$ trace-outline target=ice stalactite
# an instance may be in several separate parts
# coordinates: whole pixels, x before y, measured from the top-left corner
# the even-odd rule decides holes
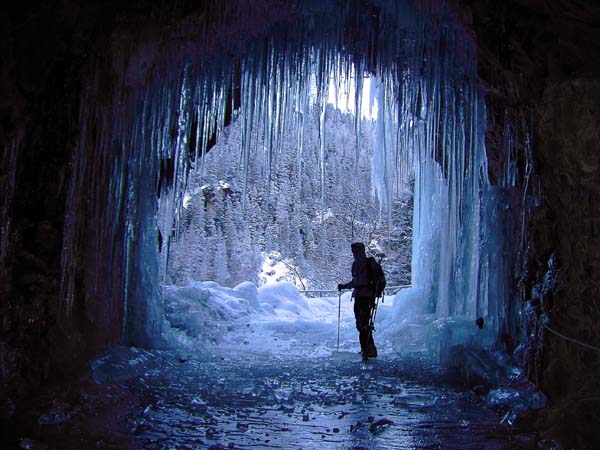
[[[475,54],[470,38],[453,25],[454,18],[448,10],[427,7],[429,12],[416,26],[410,52],[417,57],[409,59],[394,100],[394,106],[386,107],[402,112],[392,129],[403,131],[397,142],[401,149],[397,154],[407,154],[406,148],[413,150],[415,177],[413,239],[413,289],[405,296],[421,302],[420,312],[431,316],[424,339],[438,351],[447,351],[451,345],[472,343],[474,339],[485,345],[497,344],[506,316],[505,304],[510,301],[512,277],[505,273],[512,266],[506,251],[513,234],[499,228],[511,222],[503,214],[498,198],[488,193],[495,190],[489,179],[485,143],[486,120],[483,96],[477,83]],[[476,338],[474,320],[479,317],[485,317],[486,333]],[[401,163],[395,170],[404,170]]]
[[[77,306],[86,311],[90,323],[102,330],[107,342],[116,342],[124,336],[127,341],[139,345],[151,345],[151,336],[159,332],[162,321],[162,313],[159,293],[157,288],[158,270],[156,220],[156,176],[160,161],[155,151],[165,139],[164,130],[171,123],[168,117],[153,115],[153,105],[170,105],[162,110],[166,116],[170,115],[172,98],[169,93],[154,85],[130,94],[116,88],[111,102],[103,103],[98,101],[94,87],[90,88],[82,98],[81,113],[81,139],[71,158],[72,177],[67,193],[67,215],[65,219],[62,260],[61,295],[65,317],[69,317],[74,307],[75,298],[84,298],[85,305]],[[82,264],[86,266],[85,280],[80,280],[78,274]],[[85,292],[78,291],[83,283],[86,288]]]
[[[88,313],[124,324],[124,334],[130,342],[148,343],[159,334],[163,305],[159,293],[159,257],[165,269],[169,243],[177,228],[189,170],[202,171],[202,159],[234,110],[243,127],[239,163],[247,169],[257,131],[264,132],[265,182],[269,184],[284,127],[298,124],[298,171],[304,152],[302,134],[303,118],[314,104],[326,104],[331,76],[338,91],[343,80],[351,80],[356,97],[353,102],[359,116],[364,92],[363,75],[377,81],[370,94],[378,101],[378,135],[373,168],[377,196],[390,207],[401,179],[415,174],[415,210],[413,232],[413,286],[425,308],[438,318],[486,316],[497,332],[503,317],[503,303],[510,292],[502,255],[505,243],[497,235],[499,204],[488,179],[484,137],[486,121],[482,95],[478,89],[474,46],[444,1],[305,2],[268,9],[266,2],[256,2],[212,3],[201,26],[193,27],[187,22],[170,30],[175,38],[161,47],[120,42],[114,44],[112,98],[100,102],[106,84],[100,75],[91,80],[81,104],[81,138],[73,157],[64,236],[62,285],[65,311],[71,310],[77,287],[77,265],[88,264],[91,289],[83,295],[102,297],[101,311]],[[321,142],[321,179],[327,168]],[[86,246],[86,258],[83,262],[78,249]],[[360,131],[357,118],[356,127],[358,152]],[[327,131],[321,128],[321,139],[327,139]],[[322,196],[322,208],[330,200]],[[84,228],[92,239],[82,235]]]
[[[403,68],[383,66],[380,77],[382,81],[377,91],[380,105],[378,124],[379,134],[373,172],[380,186],[377,191],[389,201],[395,179],[410,170],[415,171],[415,216],[413,230],[413,288],[421,291],[429,309],[439,317],[467,314],[467,303],[475,305],[478,296],[474,292],[479,277],[468,263],[478,260],[476,252],[478,244],[479,199],[480,175],[485,167],[482,120],[477,124],[481,100],[476,88],[474,56],[470,54],[455,55],[460,49],[457,30],[447,25],[449,18],[440,13],[434,16],[430,10],[430,15],[422,15],[409,30]]]

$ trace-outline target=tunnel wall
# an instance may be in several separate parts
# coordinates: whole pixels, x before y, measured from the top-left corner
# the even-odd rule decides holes
[[[212,2],[136,2],[135,6],[114,2],[62,3],[60,7],[43,3],[23,4],[4,14],[2,88],[0,211],[0,311],[2,318],[0,333],[0,418],[9,419],[25,412],[27,397],[86,371],[89,358],[117,344],[142,346],[157,345],[162,323],[162,304],[158,290],[158,256],[162,241],[156,222],[157,197],[182,189],[174,183],[185,178],[172,170],[178,167],[168,149],[157,158],[156,149],[188,145],[178,134],[178,120],[183,108],[178,103],[187,61],[199,54],[221,58],[225,42],[232,51],[245,43],[244,37],[263,33],[268,24],[291,16],[289,6],[256,2],[246,21],[223,19],[214,23],[206,21],[206,10]],[[231,120],[231,106],[239,107],[239,94],[230,91],[230,102],[222,113],[225,125]],[[205,137],[208,147],[214,142],[214,130]],[[168,115],[148,117],[160,109]],[[193,155],[195,148],[183,149]],[[177,170],[188,170],[183,163]]]
[[[158,51],[148,53],[146,45],[162,48],[175,47],[174,57],[186,53],[169,27],[173,20],[193,28],[199,23],[182,17],[201,17],[209,2],[136,2],[135,6],[116,2],[63,2],[59,7],[49,2],[25,2],[2,13],[1,123],[0,244],[0,418],[7,419],[23,413],[27,397],[86,371],[88,358],[120,342],[146,346],[161,329],[157,320],[148,328],[149,316],[161,314],[150,310],[148,294],[156,296],[157,266],[158,237],[152,211],[156,208],[157,186],[163,176],[169,182],[168,172],[150,165],[157,159],[141,156],[126,162],[127,143],[117,139],[99,140],[106,128],[135,125],[128,116],[113,116],[113,105],[140,100],[129,94],[145,84]],[[270,12],[256,11],[266,23],[280,11],[276,8]],[[144,206],[144,214],[126,208],[128,200]],[[135,184],[127,184],[127,177],[136,171],[142,175]],[[130,295],[139,299],[140,306],[133,308],[125,300]],[[136,56],[135,62],[123,70],[129,56]],[[123,230],[129,227],[134,231],[129,240]],[[230,34],[241,31],[232,25]],[[134,197],[147,193],[141,202]],[[115,181],[115,173],[124,179]]]
[[[515,147],[516,161],[523,175],[530,166],[530,177],[521,177],[515,185],[517,195],[530,199],[526,215],[515,226],[524,227],[526,242],[522,263],[517,269],[515,293],[507,306],[521,311],[520,318],[508,326],[508,340],[514,349],[518,335],[524,336],[525,351],[520,353],[530,378],[549,396],[551,406],[538,420],[541,427],[550,430],[565,446],[576,448],[594,448],[600,444],[600,435],[595,426],[599,421],[600,353],[580,343],[600,348],[598,281],[600,273],[598,225],[599,221],[598,199],[600,183],[598,141],[600,130],[599,88],[600,60],[600,9],[592,1],[539,2],[514,0],[505,2],[460,1],[465,21],[474,28],[478,43],[478,74],[487,91],[488,131],[486,139],[492,180],[502,178],[504,149],[508,136],[506,123],[512,123],[515,133],[531,136],[531,158],[527,154],[523,141]]]

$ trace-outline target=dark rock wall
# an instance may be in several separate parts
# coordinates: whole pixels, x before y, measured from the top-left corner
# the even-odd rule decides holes
[[[8,234],[0,269],[0,314],[2,318],[0,332],[0,382],[3,388],[0,393],[0,410],[9,415],[17,407],[8,397],[17,398],[47,382],[50,377],[60,372],[56,366],[73,367],[70,361],[72,348],[65,346],[68,342],[85,347],[84,341],[65,339],[64,330],[57,327],[61,240],[64,221],[65,185],[68,175],[68,158],[77,133],[79,93],[77,65],[82,55],[75,55],[73,34],[74,18],[68,11],[56,11],[49,4],[35,8],[11,11],[2,16],[5,22],[1,28],[2,62],[0,142],[5,143],[19,136],[19,152],[15,154],[12,195],[3,196],[4,223],[11,221]]]
[[[553,331],[600,348],[600,106],[600,79],[590,79],[582,74],[548,85],[537,105],[537,137],[540,150],[537,162],[542,187],[543,201],[531,224],[536,257],[541,260],[555,251],[560,269],[559,282],[556,292],[544,299],[543,308]],[[538,334],[544,345],[539,376],[542,389],[555,399],[557,411],[549,419],[554,427],[564,427],[569,440],[575,448],[582,448],[587,436],[594,435],[596,447],[600,442],[600,431],[590,425],[600,423],[600,352],[565,339],[546,329],[545,333]]]
[[[521,178],[521,191],[538,198],[539,204],[527,218],[527,248],[515,299],[533,320],[514,325],[530,334],[525,362],[528,374],[550,398],[551,406],[541,425],[571,448],[598,448],[600,436],[597,426],[600,421],[600,353],[557,335],[550,330],[600,348],[600,300],[599,296],[600,258],[600,65],[600,7],[594,1],[535,1],[514,0],[505,2],[487,1],[463,1],[463,9],[477,36],[480,77],[487,92],[489,127],[487,141],[492,179],[498,179],[506,117],[531,131],[533,172],[527,187]],[[522,149],[516,161],[523,168],[526,163],[527,155]],[[549,268],[551,257],[556,267]]]

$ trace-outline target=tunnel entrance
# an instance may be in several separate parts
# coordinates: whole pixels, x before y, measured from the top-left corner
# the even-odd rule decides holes
[[[495,345],[509,315],[515,313],[504,306],[513,275],[509,269],[515,251],[507,252],[508,218],[502,199],[489,184],[484,140],[485,112],[477,81],[473,42],[449,9],[436,3],[402,2],[342,5],[332,1],[316,5],[293,6],[281,4],[274,8],[212,5],[196,22],[181,21],[168,28],[169,39],[160,40],[151,30],[143,44],[129,38],[130,29],[115,34],[112,49],[112,72],[107,74],[99,60],[82,101],[82,134],[73,158],[74,174],[67,199],[62,288],[67,321],[76,298],[84,298],[86,314],[105,340],[152,347],[161,336],[164,314],[159,282],[164,279],[173,237],[180,231],[191,174],[202,169],[202,163],[235,116],[241,128],[235,164],[247,172],[256,153],[252,152],[257,130],[264,134],[262,177],[272,179],[286,126],[307,120],[310,96],[320,105],[318,143],[313,147],[320,183],[320,204],[324,206],[327,132],[325,125],[330,72],[336,80],[352,78],[351,72],[368,74],[378,80],[377,95],[379,103],[371,172],[375,195],[385,205],[389,223],[395,223],[392,204],[399,181],[414,173],[414,205],[412,247],[412,289],[404,296],[413,317],[428,318],[418,326],[429,339],[434,335],[449,347],[473,338],[475,318],[485,317],[486,328],[485,345]],[[362,97],[363,77],[354,77],[357,100]],[[300,144],[295,164],[301,165],[308,146]],[[361,137],[361,122],[354,122],[354,137]],[[107,85],[112,91],[111,101],[103,101]],[[95,199],[93,207],[83,202],[85,194]],[[361,159],[357,141],[355,160]],[[361,110],[360,100],[355,101],[355,111]],[[91,269],[81,273],[83,263]]]

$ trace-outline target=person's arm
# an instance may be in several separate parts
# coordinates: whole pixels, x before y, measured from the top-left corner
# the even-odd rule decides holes
[[[343,284],[338,284],[338,291],[340,291],[346,289],[352,289],[356,287],[355,284],[354,269],[354,264],[353,262],[352,269],[352,279],[349,283]]]
[[[355,287],[354,283],[354,279],[348,283],[344,284],[338,284],[338,291],[340,291],[346,289],[352,289]]]

